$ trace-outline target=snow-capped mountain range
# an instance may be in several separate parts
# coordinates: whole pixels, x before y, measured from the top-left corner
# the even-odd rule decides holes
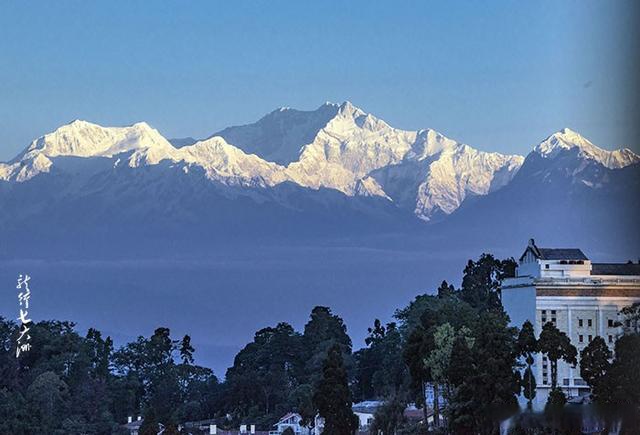
[[[136,172],[160,165],[176,169],[185,177],[197,177],[214,185],[221,193],[230,188],[235,196],[244,190],[269,189],[286,183],[313,190],[333,189],[349,197],[378,197],[426,221],[441,219],[458,209],[467,198],[484,196],[502,188],[512,181],[526,160],[523,156],[484,152],[450,139],[431,129],[412,131],[400,130],[346,102],[341,104],[325,103],[313,112],[285,108],[277,109],[253,124],[226,128],[201,141],[170,141],[143,121],[128,127],[104,127],[84,121],[75,121],[35,140],[13,160],[0,164],[0,180],[10,183],[23,183],[40,176],[60,174],[85,181],[76,183],[83,190],[99,176]],[[534,148],[527,160],[535,157],[548,161],[570,158],[575,164],[568,165],[574,177],[592,162],[614,170],[637,164],[640,157],[628,149],[609,151],[599,148],[577,133],[565,128],[550,136]],[[591,178],[582,181],[595,189],[602,181]]]

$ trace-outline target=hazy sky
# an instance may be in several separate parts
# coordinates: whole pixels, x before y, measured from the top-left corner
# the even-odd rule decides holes
[[[76,118],[107,125],[127,125],[144,119],[167,137],[204,137],[227,125],[249,123],[281,105],[310,110],[327,101],[349,101],[403,129],[433,128],[480,149],[522,153],[554,131],[567,125],[605,148],[628,146],[639,152],[640,141],[632,123],[638,116],[638,83],[633,81],[638,51],[637,8],[630,2],[579,1],[491,2],[380,2],[351,0],[342,2],[323,1],[203,2],[194,1],[134,2],[130,1],[90,2],[82,1],[4,2],[0,3],[0,160],[10,159],[32,139]]]

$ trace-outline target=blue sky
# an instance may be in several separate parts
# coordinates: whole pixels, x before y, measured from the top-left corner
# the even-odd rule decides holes
[[[0,3],[0,160],[10,159],[34,138],[78,117],[105,125],[127,125],[144,119],[168,137],[204,137],[225,126],[252,122],[280,105],[311,110],[327,100],[337,102],[348,100],[399,128],[414,129],[429,127],[480,149],[522,153],[557,129],[568,126],[605,148],[626,145],[639,152],[638,130],[632,123],[638,117],[639,86],[633,74],[638,52],[637,9],[632,2],[573,1],[504,2],[353,1],[175,2],[112,1],[108,2],[65,1],[17,2]]]

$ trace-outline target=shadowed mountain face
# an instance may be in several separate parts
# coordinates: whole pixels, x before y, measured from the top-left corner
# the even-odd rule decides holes
[[[257,155],[265,159],[285,166],[292,162],[297,161],[303,146],[311,143],[319,132],[338,114],[339,106],[335,104],[326,103],[314,111],[303,111],[287,108],[280,108],[268,114],[254,124],[229,127],[212,135],[222,137],[229,143],[233,144],[247,153]]]
[[[143,255],[199,254],[217,247],[235,244],[246,245],[266,243],[304,243],[310,240],[319,241],[327,237],[352,237],[391,231],[410,231],[420,226],[413,215],[397,208],[386,199],[377,197],[349,197],[338,191],[327,189],[312,190],[290,183],[283,183],[271,188],[232,187],[204,181],[204,174],[192,170],[187,177],[180,167],[158,164],[139,172],[126,167],[97,173],[78,189],[73,178],[65,174],[52,173],[36,177],[24,183],[4,183],[0,189],[0,202],[6,205],[0,210],[0,215],[4,236],[2,255],[10,257],[16,255],[54,257],[59,255],[113,257]]]
[[[640,167],[637,163],[618,169],[609,169],[597,161],[581,157],[579,148],[562,149],[551,159],[534,152],[530,154],[514,179],[504,188],[487,196],[465,203],[442,223],[440,230],[446,233],[454,232],[468,244],[491,246],[507,237],[522,240],[533,235],[550,241],[557,246],[587,246],[592,255],[602,260],[619,261],[637,258],[640,251],[640,235],[636,228],[640,218],[640,207],[635,198],[640,191]]]

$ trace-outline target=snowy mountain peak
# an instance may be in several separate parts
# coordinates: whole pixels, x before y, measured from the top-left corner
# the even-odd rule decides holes
[[[53,132],[45,135],[32,142],[18,158],[22,160],[31,158],[38,154],[42,154],[48,157],[66,156],[85,157],[110,157],[116,154],[137,149],[157,147],[167,149],[173,148],[161,134],[146,123],[140,122],[128,127],[105,127],[82,120],[76,120],[59,128]]]
[[[538,154],[544,158],[553,159],[565,151],[572,150],[577,150],[578,155],[583,158],[595,161],[610,169],[622,168],[640,162],[640,156],[639,156],[627,148],[611,151],[600,148],[578,133],[568,128],[565,128],[551,135],[535,147],[533,152]]]
[[[568,128],[563,128],[563,129],[552,134],[534,148],[535,151],[544,157],[553,157],[562,150],[570,149],[576,147],[583,149],[590,149],[596,147],[588,141],[588,140],[576,132]]]
[[[410,151],[405,158],[408,159],[422,160],[435,155],[444,150],[453,150],[459,148],[463,145],[454,140],[450,139],[438,132],[432,129],[425,129],[417,131],[416,139],[412,146]]]
[[[347,100],[343,102],[343,103],[339,105],[339,114],[346,116],[356,117],[366,115],[364,111],[357,107]]]
[[[271,162],[267,162],[255,155],[247,154],[240,149],[227,143],[222,137],[215,136],[180,149],[174,154],[173,159],[177,161],[183,161],[189,164],[194,164],[203,168],[208,178],[228,184],[233,185],[258,186],[273,186],[287,180],[283,167]]]

